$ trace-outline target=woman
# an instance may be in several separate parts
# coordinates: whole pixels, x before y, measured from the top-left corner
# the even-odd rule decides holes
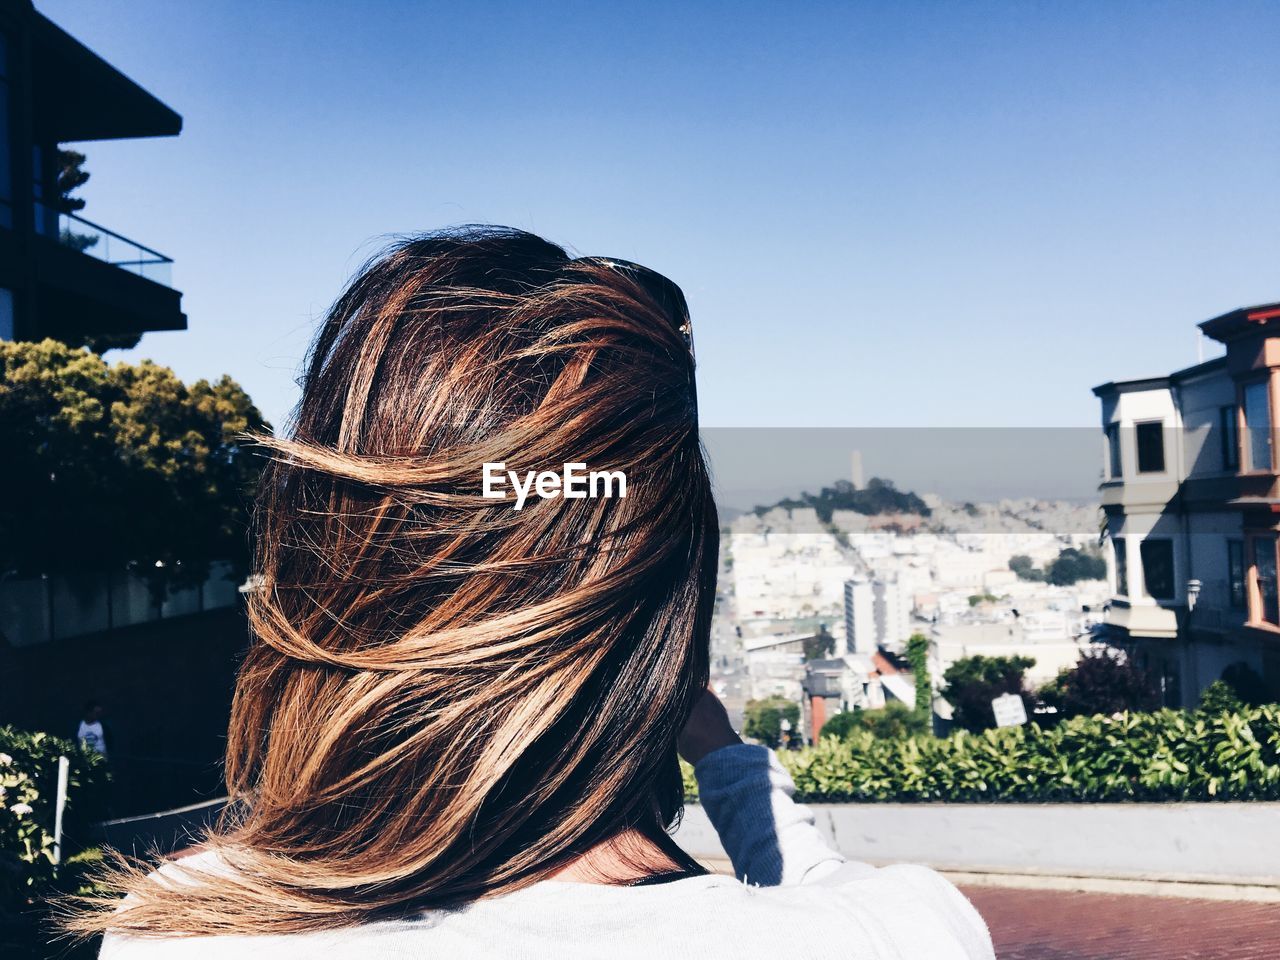
[[[869,868],[828,849],[771,751],[740,742],[707,685],[709,635],[718,557],[718,521],[698,435],[692,340],[685,298],[671,282],[632,263],[570,256],[529,233],[485,227],[412,239],[367,268],[335,304],[312,347],[290,436],[257,438],[272,452],[256,514],[259,588],[248,597],[253,644],[240,671],[226,753],[232,810],[199,853],[158,870],[117,875],[127,900],[73,921],[80,931],[106,931],[104,958],[407,957],[727,957],[992,958],[990,940],[974,908],[940,876],[922,867]],[[694,765],[703,800],[740,878],[710,875],[668,837],[683,802],[677,749]],[[586,482],[587,469],[624,483]]]

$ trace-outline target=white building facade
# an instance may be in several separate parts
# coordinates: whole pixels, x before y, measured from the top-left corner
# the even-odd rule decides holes
[[[1199,325],[1204,333],[1226,345],[1226,355],[1164,377],[1107,383],[1094,389],[1101,402],[1104,441],[1101,498],[1104,511],[1111,598],[1105,622],[1110,640],[1130,649],[1159,678],[1168,706],[1191,706],[1206,686],[1240,663],[1259,675],[1273,692],[1280,692],[1280,605],[1277,601],[1277,538],[1280,531],[1280,466],[1274,441],[1280,360],[1280,303],[1229,312]]]

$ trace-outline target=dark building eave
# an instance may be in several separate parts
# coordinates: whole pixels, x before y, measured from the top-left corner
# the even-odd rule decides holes
[[[1169,375],[1108,382],[1094,387],[1092,391],[1096,396],[1103,397],[1113,395],[1120,392],[1166,387],[1174,383],[1180,383],[1198,376],[1211,373],[1226,367],[1226,356],[1219,356],[1176,371]]]
[[[33,44],[34,88],[40,101],[35,112],[39,120],[38,136],[47,142],[66,142],[176,135],[183,129],[181,116],[39,13],[34,16],[32,39]]]
[[[1127,390],[1140,389],[1148,389],[1168,386],[1170,379],[1168,375],[1120,381],[1112,381],[1093,387],[1092,391],[1096,396],[1103,397]]]
[[[1220,342],[1226,343],[1241,336],[1280,325],[1280,301],[1247,307],[1238,308],[1203,322],[1198,325],[1204,335]]]

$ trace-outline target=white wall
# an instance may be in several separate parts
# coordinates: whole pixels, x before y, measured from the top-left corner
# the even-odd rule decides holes
[[[911,862],[951,870],[1129,879],[1152,879],[1280,885],[1280,803],[1222,803],[1000,804],[810,804],[817,826],[836,849],[851,859],[880,863]],[[697,858],[722,858],[727,856],[701,805],[689,805],[674,836],[678,844]]]

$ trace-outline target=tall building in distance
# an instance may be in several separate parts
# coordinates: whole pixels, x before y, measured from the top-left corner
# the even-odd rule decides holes
[[[170,286],[170,257],[66,210],[58,184],[60,143],[177,135],[183,123],[179,115],[36,11],[29,0],[0,0],[0,339],[37,340],[50,336],[72,342],[106,336],[129,339],[148,331],[186,329],[180,293]]]
[[[898,580],[896,576],[882,577],[857,576],[844,583],[845,654],[871,655],[883,648],[897,651],[904,645],[912,632],[911,623],[912,599],[910,593]]]
[[[852,485],[855,490],[860,490],[865,488],[865,479],[864,474],[863,459],[861,450],[853,450],[851,456],[851,475],[850,477]]]
[[[856,654],[870,655],[876,652],[878,645],[875,610],[875,596],[873,582],[866,578],[856,577],[845,582],[844,591],[845,649],[839,652],[843,655]]]
[[[1277,396],[1280,386],[1280,302],[1235,310],[1199,324],[1204,334],[1226,346],[1225,355],[1161,377],[1110,382],[1093,389],[1101,402],[1104,448],[1101,499],[1105,513],[1111,598],[1105,624],[1110,640],[1126,647],[1160,678],[1167,705],[1192,705],[1206,686],[1225,675],[1260,680],[1274,694],[1280,693],[1280,598],[1276,584],[1280,535],[1280,459],[1276,451]]]

